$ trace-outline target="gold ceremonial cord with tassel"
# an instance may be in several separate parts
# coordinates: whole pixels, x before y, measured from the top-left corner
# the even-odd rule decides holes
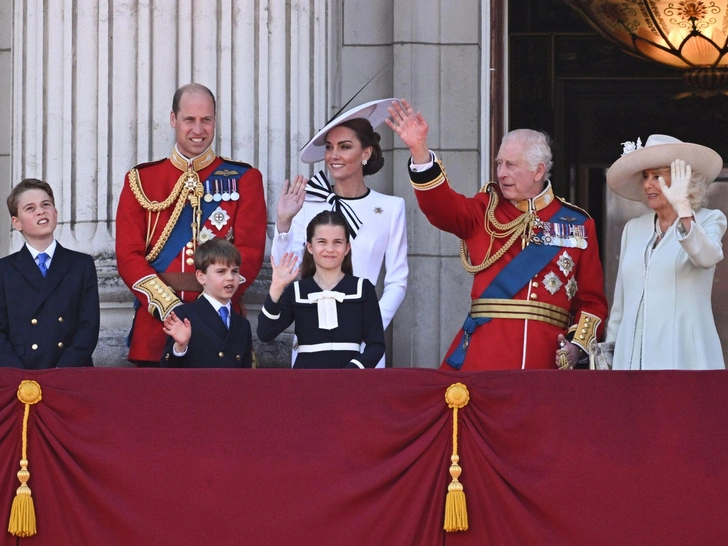
[[[19,386],[17,394],[19,401],[25,405],[22,432],[22,458],[20,462],[21,469],[17,474],[18,478],[21,483],[20,487],[16,490],[16,496],[13,501],[11,509],[8,532],[19,537],[28,537],[36,534],[36,516],[30,489],[27,484],[30,474],[28,470],[27,449],[27,427],[30,409],[30,405],[37,403],[43,398],[40,386],[37,382],[30,380],[23,380]]]
[[[477,265],[471,265],[465,241],[460,240],[460,255],[462,264],[469,274],[476,274],[482,272],[498,260],[506,253],[520,236],[522,240],[522,249],[530,240],[534,222],[539,220],[532,212],[525,212],[510,222],[503,224],[496,219],[495,212],[499,202],[499,197],[496,191],[489,189],[490,197],[484,221],[484,227],[490,238],[490,245],[481,264]],[[494,240],[510,237],[506,242],[495,254],[491,256]]]
[[[168,208],[175,202],[174,208],[169,219],[155,245],[145,257],[148,262],[154,261],[157,257],[166,243],[182,212],[186,202],[190,201],[193,209],[192,236],[192,242],[196,245],[200,228],[201,214],[200,201],[205,192],[198,173],[190,166],[179,178],[172,192],[163,202],[151,201],[142,190],[138,170],[132,169],[129,173],[129,181],[130,189],[141,206],[147,211],[150,216],[147,227],[147,246],[149,245],[153,233],[156,229],[160,212]],[[152,212],[157,214],[157,219],[150,230]]]
[[[458,463],[459,459],[457,452],[458,410],[464,407],[469,402],[469,393],[467,387],[461,383],[456,383],[447,388],[445,399],[449,407],[453,409],[453,453],[451,457],[451,465],[449,469],[452,480],[448,487],[446,498],[444,522],[444,528],[445,532],[466,531],[468,527],[466,500],[463,486],[458,479],[461,474],[462,470]]]

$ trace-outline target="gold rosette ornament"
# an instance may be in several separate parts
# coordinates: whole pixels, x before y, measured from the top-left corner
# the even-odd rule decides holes
[[[464,531],[468,530],[468,524],[465,493],[463,487],[459,480],[462,470],[459,464],[459,457],[457,451],[458,411],[469,403],[469,391],[463,383],[456,383],[447,388],[445,395],[445,400],[449,408],[453,408],[453,453],[451,457],[451,465],[449,469],[452,480],[448,487],[445,509],[444,528],[446,532]]]
[[[36,516],[31,491],[27,484],[30,474],[28,470],[27,449],[27,425],[31,405],[38,403],[42,398],[41,386],[35,381],[28,380],[23,380],[18,387],[17,398],[25,405],[22,432],[22,458],[20,462],[21,470],[16,474],[21,484],[16,491],[16,496],[13,501],[11,509],[8,532],[19,537],[28,537],[36,534]]]

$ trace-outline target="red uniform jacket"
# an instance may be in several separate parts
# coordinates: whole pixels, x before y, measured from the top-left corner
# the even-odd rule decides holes
[[[127,172],[117,211],[116,253],[119,275],[141,303],[135,314],[128,359],[158,362],[162,355],[166,339],[159,316],[159,309],[155,309],[147,293],[138,287],[140,281],[158,274],[145,258],[162,234],[172,214],[176,201],[158,213],[145,210],[132,190]],[[218,201],[219,214],[213,214],[204,222],[198,240],[203,241],[205,237],[224,237],[234,243],[242,255],[240,273],[245,279],[232,299],[235,310],[240,311],[238,300],[253,282],[260,271],[265,248],[267,214],[261,172],[245,164],[236,163],[247,170],[237,182],[238,200]],[[139,183],[144,196],[150,201],[162,202],[169,197],[183,172],[169,159],[138,166]],[[164,272],[194,272],[191,247],[192,231],[190,226],[189,235]],[[216,156],[211,163],[197,172],[202,183],[224,162]],[[200,292],[187,291],[175,294],[181,301],[187,303],[194,301]],[[147,241],[148,229],[151,235],[149,245]],[[192,207],[188,202],[184,207]]]
[[[465,371],[503,369],[555,369],[555,352],[558,348],[558,334],[564,334],[585,349],[596,338],[601,337],[607,313],[607,305],[603,287],[603,276],[594,222],[588,215],[583,227],[587,245],[585,249],[569,247],[559,248],[554,258],[513,296],[512,300],[546,303],[568,312],[568,327],[561,327],[538,320],[519,318],[494,318],[477,328],[468,338],[466,355],[461,369]],[[489,248],[492,257],[504,246],[509,237],[493,238],[486,230],[486,209],[491,196],[485,190],[470,199],[451,189],[439,164],[435,163],[431,169],[423,172],[410,172],[419,206],[432,225],[457,236],[465,242],[472,264],[481,264]],[[505,266],[522,251],[520,238],[491,266],[474,275],[471,298],[477,300]],[[585,214],[579,209],[554,197],[549,184],[541,195],[533,199],[538,217],[544,221],[560,222],[553,216],[563,205]],[[494,215],[503,225],[519,217],[523,211],[502,196],[496,184],[494,188],[500,199]],[[460,329],[442,362],[442,369],[453,370],[445,361],[462,342],[464,332]]]

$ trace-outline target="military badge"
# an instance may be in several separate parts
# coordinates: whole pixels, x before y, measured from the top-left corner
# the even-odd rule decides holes
[[[569,301],[574,297],[578,290],[577,283],[574,276],[567,283],[565,289]]]
[[[230,218],[229,214],[225,210],[219,207],[210,215],[210,220],[212,224],[217,230],[221,230],[228,222]]]
[[[562,287],[563,283],[554,272],[548,272],[542,280],[545,289],[552,295],[553,295]]]
[[[574,263],[572,257],[565,250],[558,259],[557,263],[561,271],[566,278],[570,275],[574,268]]]
[[[200,231],[198,238],[198,244],[202,244],[208,241],[213,238],[214,238],[214,233],[207,227],[203,227]]]

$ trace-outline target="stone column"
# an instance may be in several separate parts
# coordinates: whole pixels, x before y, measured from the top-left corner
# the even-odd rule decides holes
[[[489,2],[476,0],[394,0],[393,46],[394,64],[394,91],[397,96],[409,98],[415,108],[423,113],[429,124],[429,145],[444,162],[452,188],[468,196],[475,195],[489,176],[490,86],[490,49]],[[394,140],[395,192],[408,200],[410,275],[407,298],[398,313],[394,334],[394,361],[420,367],[437,367],[469,310],[471,279],[460,264],[458,239],[432,227],[418,208],[407,174],[408,151],[398,139]]]

